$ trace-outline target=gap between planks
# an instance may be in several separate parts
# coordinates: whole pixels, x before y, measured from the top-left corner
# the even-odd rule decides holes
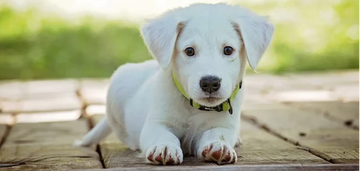
[[[8,136],[10,132],[12,127],[9,125],[5,125],[5,132],[3,136],[0,135],[0,150],[1,148],[6,140],[6,139]]]
[[[89,106],[86,104],[86,102],[81,92],[81,86],[78,86],[75,92],[75,93],[79,100],[81,104],[81,111],[80,118],[85,117],[87,116],[86,112],[86,108]],[[87,119],[91,130],[92,126],[93,127],[91,122],[90,119]]]
[[[98,153],[99,157],[101,163],[103,168],[105,169],[106,168],[105,165],[103,157],[101,151],[100,145],[98,143],[96,146],[96,152]],[[92,128],[93,130],[93,128],[95,125],[91,119],[90,117],[86,117],[86,119],[88,123],[89,127],[89,132]],[[86,111],[86,107],[84,111],[85,113]]]

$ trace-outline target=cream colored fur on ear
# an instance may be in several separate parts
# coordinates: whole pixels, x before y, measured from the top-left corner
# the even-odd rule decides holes
[[[141,33],[144,40],[148,48],[152,55],[163,69],[167,69],[170,65],[174,50],[177,37],[183,26],[183,24],[180,19],[176,16],[172,14],[172,11],[167,13],[156,19],[151,20],[141,28]]]
[[[248,60],[249,64],[253,70],[256,70],[259,62],[265,51],[270,43],[273,34],[274,28],[273,24],[270,23],[266,17],[260,16],[247,9],[239,7],[235,7],[239,9],[234,13],[234,18],[233,24],[236,30],[240,35],[244,44],[246,53]]]

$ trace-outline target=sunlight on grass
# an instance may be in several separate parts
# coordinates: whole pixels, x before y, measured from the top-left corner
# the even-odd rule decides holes
[[[3,5],[0,10],[0,79],[33,79],[56,78],[105,77],[109,77],[116,68],[122,64],[129,62],[140,62],[151,58],[140,36],[137,23],[133,23],[117,20],[104,20],[92,17],[86,17],[78,22],[74,22],[58,17],[44,17],[39,15],[36,10],[18,11]],[[268,15],[274,23],[276,28],[273,40],[264,58],[261,62],[258,71],[263,72],[282,73],[287,72],[358,68],[359,64],[358,52],[359,48],[358,35],[359,30],[358,23],[359,2],[352,0],[332,0],[326,1],[322,0],[266,1],[260,0],[249,3],[241,0],[233,2],[250,8],[261,14]]]

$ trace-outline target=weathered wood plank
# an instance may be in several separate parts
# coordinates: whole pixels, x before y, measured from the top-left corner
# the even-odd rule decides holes
[[[151,166],[136,168],[112,168],[106,170],[113,171],[125,171],[144,170],[148,171],[149,170],[172,171],[183,171],[187,170],[206,171],[262,171],[260,170],[269,171],[292,171],[296,170],[317,171],[321,170],[332,171],[352,171],[359,170],[359,164],[291,164],[289,165],[232,165],[210,166]],[[91,170],[85,170],[88,171],[101,171],[101,169],[93,169]],[[86,171],[84,170],[78,170],[81,171]]]
[[[292,79],[297,81],[298,82],[303,82],[303,83],[317,86],[326,87],[339,85],[353,83],[358,83],[359,81],[359,71],[357,70],[351,70],[347,71],[340,71],[328,72],[330,71],[324,72],[320,72],[302,73],[284,74],[287,76]]]
[[[18,113],[16,112],[21,111],[21,103],[19,101],[15,100],[3,100],[1,101],[0,99],[0,107],[1,113]]]
[[[257,110],[261,109],[263,110],[280,109],[285,109],[289,108],[285,105],[278,103],[274,103],[268,102],[270,103],[245,103],[241,105],[241,109],[244,110]]]
[[[261,164],[299,164],[324,163],[328,163],[328,162],[290,143],[285,141],[250,124],[242,120],[241,131],[241,135],[243,143],[240,147],[236,148],[237,153],[239,156],[237,164],[241,165],[248,164],[252,164],[256,165]]]
[[[349,102],[359,102],[359,83],[358,81],[350,84],[344,84],[338,85],[334,87],[330,87],[335,93],[340,101]]]
[[[0,99],[5,100],[16,100],[21,99],[23,92],[24,85],[22,82],[16,81],[1,81],[0,84]]]
[[[63,79],[65,80],[48,80],[30,81],[23,83],[25,84],[25,88],[22,99],[33,99],[46,98],[53,97],[51,98],[61,97],[68,94],[73,94],[78,90],[79,86],[79,81],[75,80],[67,79]]]
[[[10,125],[14,124],[15,120],[13,115],[12,114],[4,113],[0,113],[0,124],[6,124]]]
[[[354,126],[357,128],[359,128],[358,122],[359,118],[359,103],[357,102],[350,102],[346,103],[346,102],[333,101],[331,102],[311,102],[287,103],[287,104],[300,109],[313,111],[317,112],[322,113],[326,116],[339,121],[346,125],[350,126]]]
[[[80,120],[76,121],[47,123],[23,123],[14,125],[0,151],[0,164],[17,164],[17,166],[3,168],[6,170],[65,170],[74,169],[97,168],[102,168],[98,153],[96,152],[94,148],[81,148],[73,146],[72,143],[88,131],[88,126],[86,120]]]
[[[315,90],[309,89],[311,90],[305,90],[299,89],[297,90],[286,90],[288,91],[283,90],[273,91],[266,96],[268,98],[275,102],[286,102],[284,103],[293,102],[303,102],[328,101],[336,101],[338,98],[332,91],[328,90]]]
[[[358,155],[359,153],[358,141],[359,137],[358,131],[350,129],[339,123],[328,119],[321,115],[311,112],[298,110],[288,108],[290,109],[275,109],[265,110],[261,109],[257,110],[244,110],[243,115],[247,118],[254,120],[267,129],[292,142],[300,144],[302,146],[309,147],[311,152],[333,163],[358,163],[359,161]]]
[[[0,82],[0,99],[6,100],[10,100],[14,101],[22,99],[33,99],[50,97],[61,96],[65,93],[69,93],[70,92],[74,93],[79,87],[79,82],[76,80],[72,80],[52,80],[30,81],[25,82],[13,81],[4,81]]]
[[[68,121],[75,120],[77,120],[81,115],[81,110],[74,110],[70,111],[66,111],[52,112],[30,113],[21,113],[16,115],[15,118],[16,122],[19,123],[29,123],[48,122]],[[1,119],[1,115],[0,113],[0,117]]]
[[[298,148],[294,145],[283,140],[243,121],[242,126],[242,136],[244,144],[235,149],[239,155],[237,165],[252,164],[284,164],[288,163],[292,164],[303,163],[318,163],[320,164],[328,162],[308,152]],[[148,166],[143,158],[137,158],[138,153],[134,152],[130,150],[116,138],[114,134],[111,134],[110,136],[100,143],[100,148],[104,162],[106,168],[125,167],[146,167]],[[216,165],[212,163],[206,163],[194,157],[185,157],[184,160],[183,166],[203,166]],[[94,123],[98,123],[104,115],[93,115],[92,119]]]
[[[87,105],[98,105],[105,104],[106,98],[107,89],[109,84],[109,80],[105,79],[105,80],[94,79],[96,80],[87,79],[83,79],[85,80],[81,80],[80,87],[80,93],[83,99]]]
[[[45,80],[43,81],[15,82],[4,82],[0,83],[0,112],[7,113],[41,112],[54,111],[70,110],[81,109],[81,104],[77,96],[76,92],[79,87],[79,82],[75,80]]]
[[[63,96],[53,97],[51,96],[47,98],[27,99],[15,101],[4,101],[0,104],[2,104],[2,112],[7,113],[26,113],[47,112],[57,111],[74,110],[81,109],[81,103],[74,91],[73,93]]]
[[[97,115],[97,114],[101,115],[105,115],[106,113],[106,106],[104,105],[90,105],[86,107],[86,113],[85,111],[86,115],[92,116],[90,115]]]
[[[22,112],[37,112],[52,111],[71,110],[81,109],[81,104],[79,99],[74,92],[72,96],[68,96],[59,98],[49,99],[45,99],[27,100],[22,102]]]
[[[359,79],[358,71],[346,71],[342,72],[338,71],[336,72],[314,73],[305,73],[287,74],[280,77],[270,76],[264,78],[262,74],[260,75],[258,80],[255,80],[255,82],[262,85],[266,85],[268,87],[267,94],[263,95],[263,98],[270,99],[276,101],[290,101],[332,101],[336,100],[345,101],[358,101],[359,95],[358,85]]]

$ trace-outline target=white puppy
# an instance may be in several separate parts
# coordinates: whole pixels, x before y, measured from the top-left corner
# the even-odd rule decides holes
[[[240,109],[243,93],[241,83],[245,72],[246,62],[249,61],[250,66],[255,69],[260,59],[270,42],[274,27],[265,17],[259,16],[245,8],[223,4],[195,4],[185,8],[178,8],[168,12],[144,25],[141,30],[142,35],[149,50],[156,59],[137,64],[127,64],[119,67],[112,77],[107,96],[107,117],[85,136],[80,145],[85,146],[96,144],[113,130],[118,138],[132,150],[140,150],[148,162],[155,164],[178,164],[182,163],[184,155],[195,155],[206,161],[211,161],[221,164],[237,162],[237,154],[233,148],[240,141]]]

